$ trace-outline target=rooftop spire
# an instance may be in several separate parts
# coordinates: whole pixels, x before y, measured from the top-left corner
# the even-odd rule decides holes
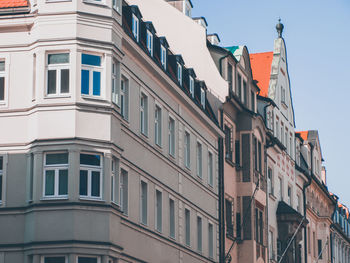
[[[281,23],[281,19],[280,17],[278,21],[280,22],[276,25],[276,29],[278,33],[278,37],[281,38],[282,38],[282,34],[284,27],[285,26]]]

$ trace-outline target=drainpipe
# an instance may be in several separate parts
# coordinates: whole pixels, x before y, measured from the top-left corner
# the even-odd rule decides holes
[[[224,156],[223,149],[223,138],[219,136],[218,142],[219,150],[218,148],[219,160],[219,192],[219,261],[220,263],[224,263],[225,253],[225,236],[224,215],[224,161],[223,154]],[[222,130],[223,124],[223,109],[220,109],[220,124]]]
[[[308,181],[307,183],[303,185],[303,204],[304,216],[306,219],[306,189],[311,183],[311,177],[308,177]],[[305,226],[304,231],[304,262],[307,263],[307,233],[307,229]]]

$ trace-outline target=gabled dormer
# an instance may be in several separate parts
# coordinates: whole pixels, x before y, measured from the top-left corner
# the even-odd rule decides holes
[[[142,35],[148,52],[151,57],[153,57],[154,53],[154,46],[156,31],[154,27],[152,22],[143,22],[142,25]]]
[[[196,81],[195,84],[195,96],[203,109],[205,109],[206,105],[206,95],[207,89],[206,85],[204,81]]]
[[[168,51],[169,45],[165,37],[159,37],[157,43],[156,52],[158,53],[157,55],[159,59],[160,64],[165,71],[167,70],[168,56]]]
[[[186,71],[184,80],[188,89],[189,95],[190,93],[191,98],[194,98],[195,94],[195,85],[196,75],[193,69],[194,68],[187,68]]]
[[[138,6],[134,5],[130,6],[124,5],[123,8],[123,15],[130,30],[133,38],[136,42],[139,42],[140,40],[140,26],[142,18],[142,16]]]
[[[170,63],[174,73],[175,73],[175,76],[178,83],[182,88],[183,84],[183,81],[184,63],[183,59],[181,55],[171,55],[169,58],[169,63]]]

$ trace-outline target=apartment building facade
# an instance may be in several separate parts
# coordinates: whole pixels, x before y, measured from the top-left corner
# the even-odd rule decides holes
[[[144,20],[138,7],[119,1],[50,1],[39,0],[28,2],[23,0],[25,6],[3,8],[1,17],[0,68],[3,94],[0,107],[0,117],[5,128],[0,131],[0,152],[1,203],[0,212],[0,262],[69,262],[90,263],[131,262],[214,262],[218,260],[219,246],[218,236],[219,214],[218,210],[219,150],[223,135],[207,98],[206,83],[196,78],[196,70],[187,67],[180,54],[173,54],[165,37],[159,36],[152,22]]]

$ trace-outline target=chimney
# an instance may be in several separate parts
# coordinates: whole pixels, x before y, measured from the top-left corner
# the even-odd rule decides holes
[[[220,40],[219,36],[215,33],[211,34],[208,34],[207,36],[207,40],[213,45],[217,45],[215,46],[219,45],[220,41]]]
[[[185,14],[186,16],[191,17],[191,13],[193,6],[191,0],[164,0],[167,2],[171,5],[177,9],[181,12]]]
[[[206,29],[208,25],[206,20],[205,17],[197,17],[193,18],[194,21],[205,28]]]

